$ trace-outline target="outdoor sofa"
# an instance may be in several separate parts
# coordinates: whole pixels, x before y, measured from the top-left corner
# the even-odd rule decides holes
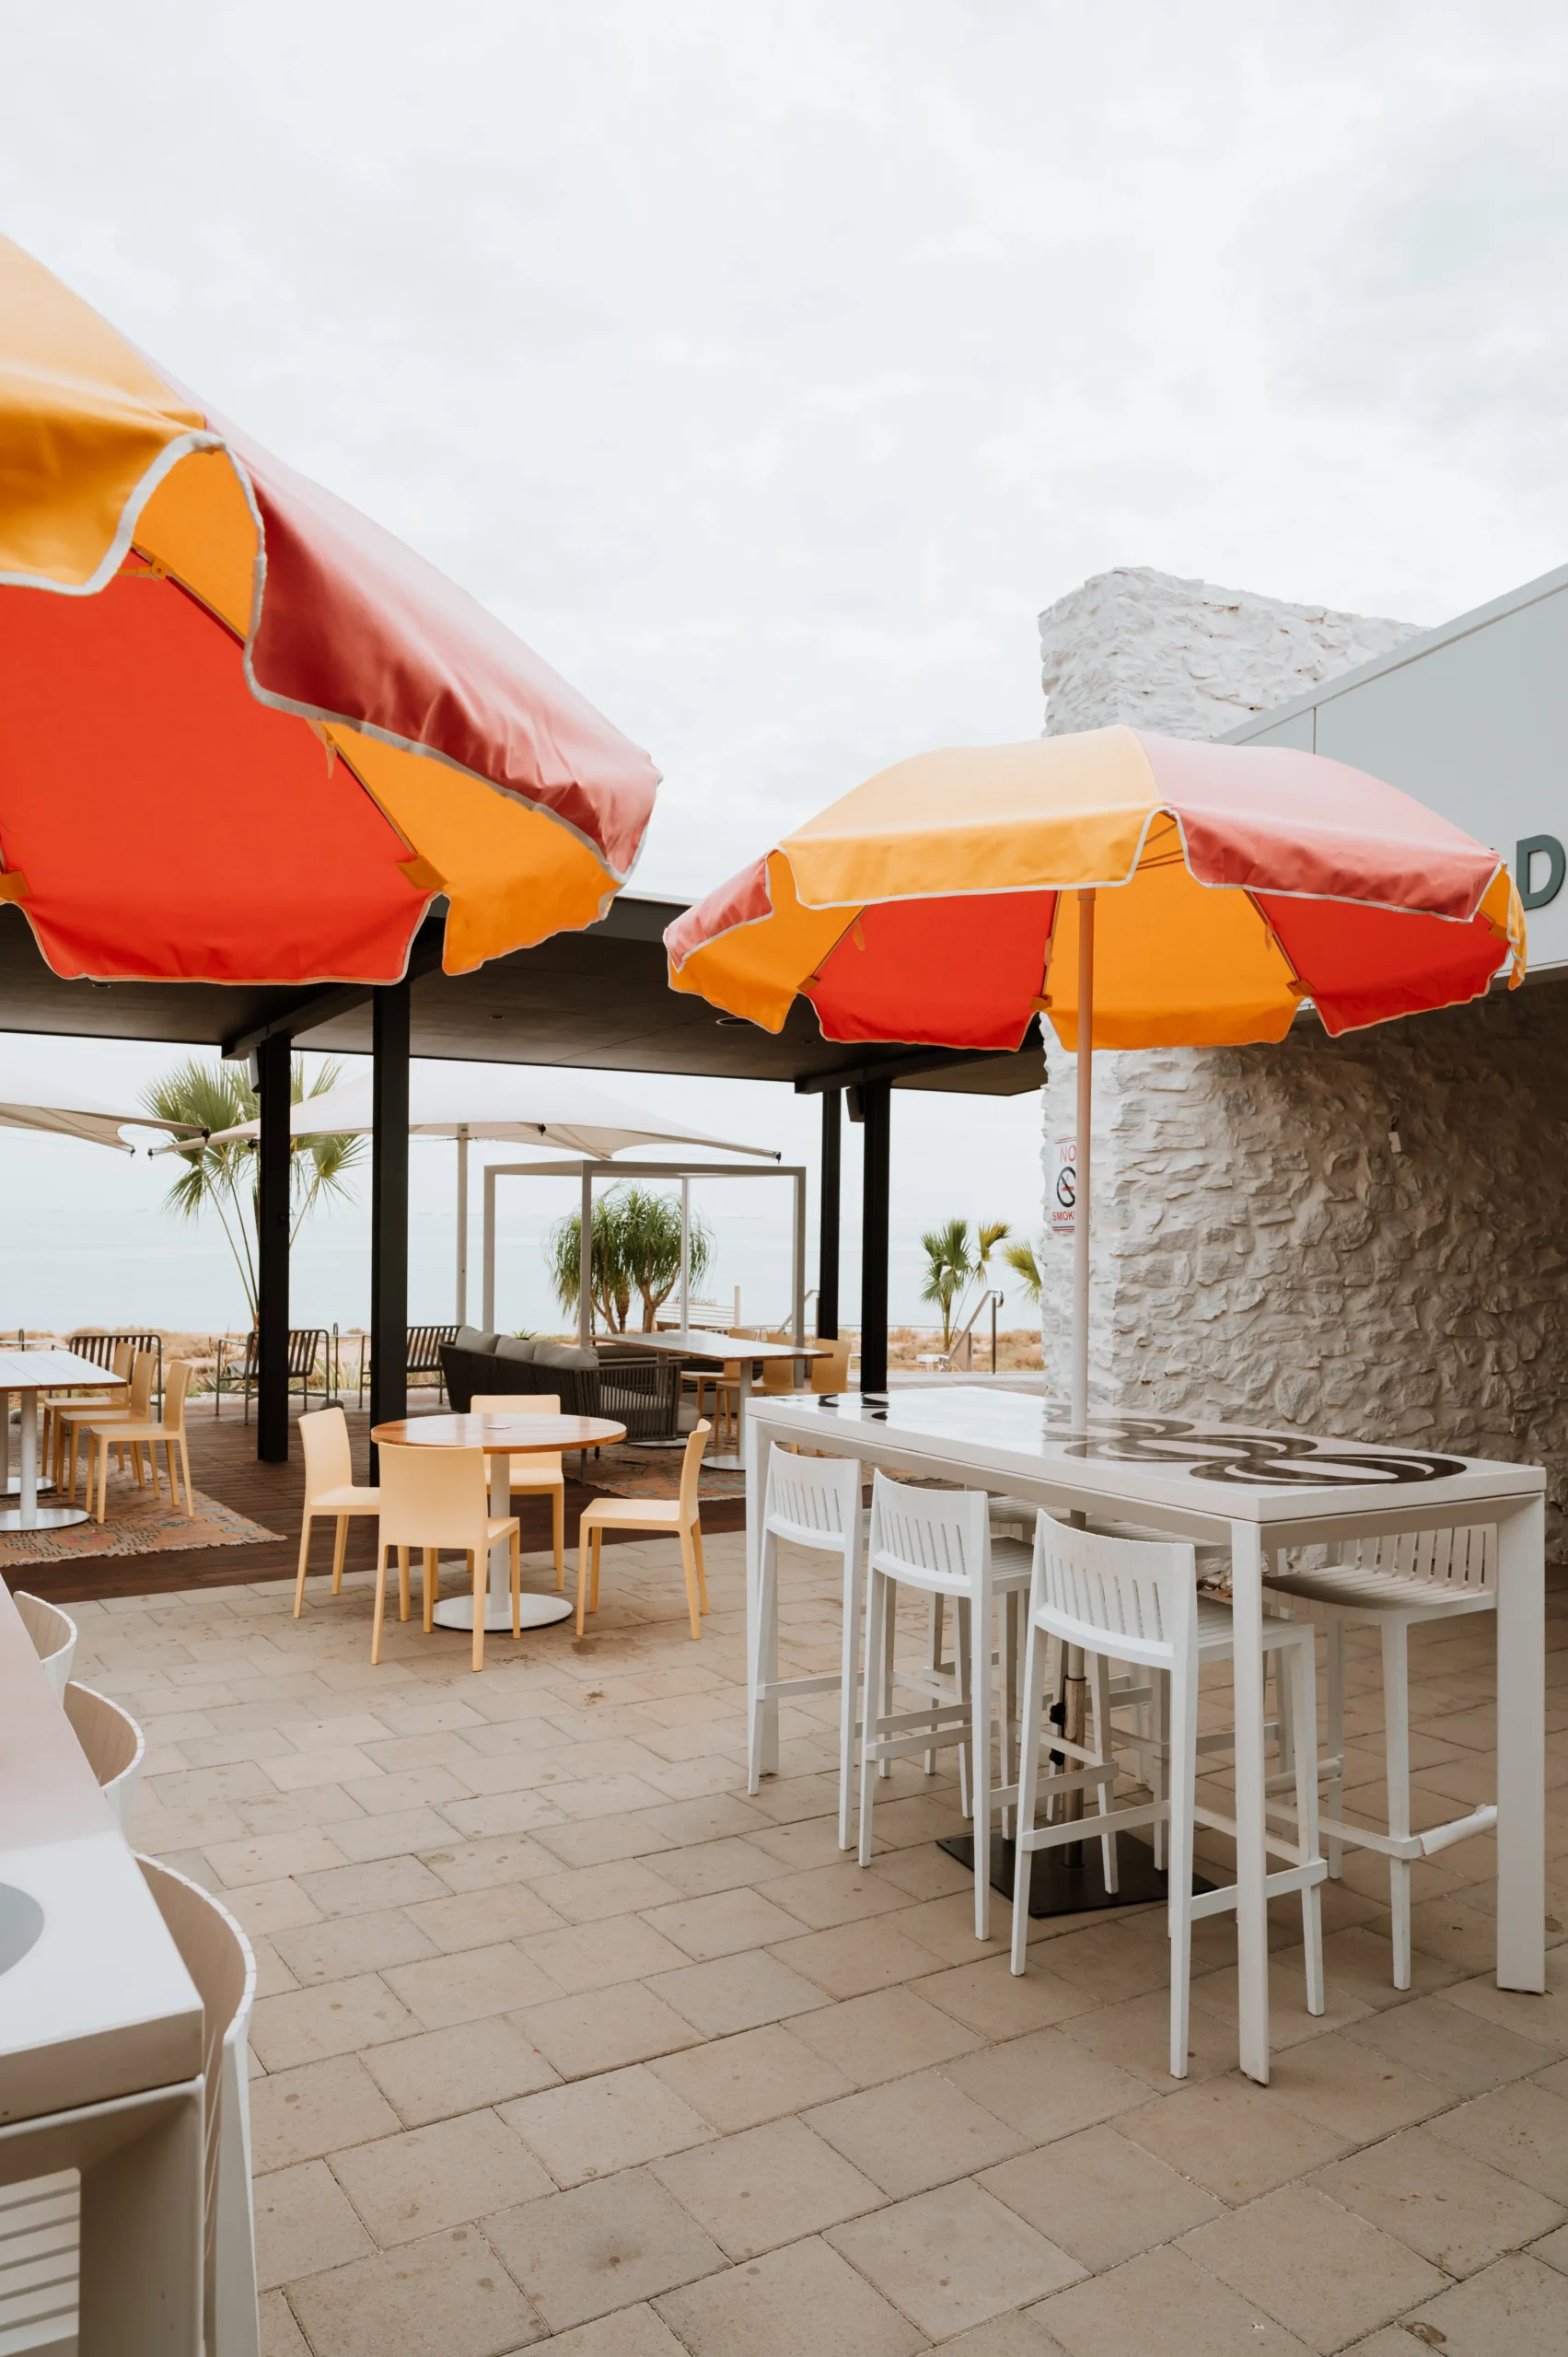
[[[677,1434],[679,1397],[679,1361],[615,1345],[587,1348],[490,1332],[465,1326],[459,1328],[456,1341],[440,1345],[439,1356],[452,1407],[466,1413],[475,1394],[550,1393],[559,1396],[563,1413],[607,1417],[624,1424],[629,1441],[668,1438]]]

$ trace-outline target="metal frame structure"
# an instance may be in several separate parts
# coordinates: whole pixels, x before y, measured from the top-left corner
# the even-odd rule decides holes
[[[687,1329],[690,1286],[690,1187],[691,1178],[790,1178],[794,1186],[791,1307],[793,1341],[805,1342],[806,1166],[728,1165],[690,1161],[650,1163],[573,1159],[485,1167],[483,1225],[483,1316],[486,1329],[494,1329],[495,1282],[495,1183],[500,1178],[577,1178],[581,1187],[578,1332],[581,1345],[590,1345],[592,1318],[591,1273],[592,1193],[595,1178],[614,1183],[625,1178],[679,1179],[682,1197],[681,1332]]]

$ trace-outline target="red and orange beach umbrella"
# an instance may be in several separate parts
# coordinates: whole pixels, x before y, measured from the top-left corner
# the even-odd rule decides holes
[[[1074,1416],[1086,1412],[1089,1096],[1093,1049],[1277,1041],[1309,1000],[1330,1034],[1476,998],[1503,969],[1523,980],[1526,936],[1520,900],[1500,856],[1395,787],[1331,760],[1293,749],[1189,743],[1116,726],[1016,745],[937,750],[895,764],[842,797],[680,917],[666,933],[671,984],[777,1032],[797,993],[812,1000],[825,1038],[1016,1050],[1037,1011],[1080,1058]]]
[[[650,761],[483,608],[376,525],[272,457],[190,395],[22,250],[0,239],[0,898],[18,903],[50,967],[62,977],[195,979],[217,982],[397,981],[431,900],[447,900],[443,963],[452,973],[596,919],[632,870],[652,810],[657,775]]]

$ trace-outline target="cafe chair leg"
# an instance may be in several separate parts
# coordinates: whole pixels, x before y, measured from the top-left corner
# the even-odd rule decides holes
[[[297,1620],[301,1617],[308,1569],[309,1543],[313,1518],[308,1510],[303,1517],[293,1617]]]

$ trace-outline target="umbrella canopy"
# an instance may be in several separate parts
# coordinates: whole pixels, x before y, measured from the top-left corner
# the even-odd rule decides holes
[[[199,1125],[164,1120],[145,1112],[118,1109],[88,1100],[67,1105],[50,1105],[9,1096],[0,1101],[0,1126],[75,1137],[130,1153],[134,1151],[121,1133],[126,1126],[162,1131],[177,1139],[202,1137]]]
[[[648,758],[478,603],[379,528],[270,455],[188,393],[18,248],[0,238],[0,897],[21,906],[50,967],[62,977],[200,979],[220,982],[396,981],[431,900],[446,895],[445,966],[453,972],[595,920],[633,868],[652,808],[657,775]]]
[[[778,1151],[728,1141],[678,1124],[585,1086],[573,1076],[502,1071],[475,1074],[429,1071],[416,1062],[411,1073],[410,1135],[515,1142],[607,1159],[626,1147],[676,1143],[777,1160]],[[297,1136],[369,1132],[372,1127],[372,1078],[365,1073],[293,1106],[290,1129]],[[214,1135],[210,1142],[218,1144],[256,1137],[260,1124],[250,1122]]]
[[[1016,1049],[1034,1012],[1048,1014],[1064,1047],[1078,1046],[1078,894],[1097,893],[1092,1044],[1107,1047],[1233,1044],[1282,1039],[1307,997],[1331,1033],[1477,997],[1504,965],[1523,979],[1525,920],[1500,857],[1397,788],[1331,760],[1286,749],[1189,743],[1118,726],[1016,745],[938,750],[900,762],[843,796],[667,930],[671,984],[777,1032],[797,993],[812,1000],[825,1038]]]

